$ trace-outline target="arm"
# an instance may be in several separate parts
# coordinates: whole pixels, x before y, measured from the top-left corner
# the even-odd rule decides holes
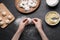
[[[18,40],[20,36],[24,29],[24,28],[28,21],[29,20],[25,19],[21,21],[19,27],[17,31],[13,37],[12,40]]]
[[[48,40],[48,39],[42,28],[42,21],[40,19],[36,18],[35,19],[34,17],[33,22],[35,25],[38,31],[41,36],[42,40]]]
[[[19,28],[13,37],[12,40],[18,40],[22,32],[21,30],[20,32]]]
[[[42,40],[48,40],[47,36],[46,35],[42,29],[40,30],[38,29],[40,36],[41,34]]]

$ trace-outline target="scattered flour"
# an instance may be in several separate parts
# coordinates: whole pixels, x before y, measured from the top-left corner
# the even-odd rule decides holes
[[[21,17],[20,17],[16,19],[14,23],[18,26],[23,19],[26,18],[30,21],[28,23],[29,25],[32,21],[32,19],[25,16]]]

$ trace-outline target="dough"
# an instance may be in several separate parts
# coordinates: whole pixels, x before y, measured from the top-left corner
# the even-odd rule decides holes
[[[36,2],[38,1],[35,0],[29,0],[28,3],[29,6],[31,7],[35,7],[36,6]]]
[[[28,5],[31,7],[36,7],[36,3],[32,2],[30,3],[29,1]]]
[[[27,6],[27,1],[23,1],[20,3],[20,7],[22,7],[23,8],[26,4]]]
[[[37,3],[37,0],[33,0],[34,3]]]
[[[6,12],[4,11],[2,11],[2,15],[5,16],[6,16]]]
[[[23,7],[24,6],[22,2],[21,4],[20,2],[19,7]]]
[[[29,25],[32,21],[32,19],[30,18],[28,18],[29,22]]]
[[[29,11],[30,9],[30,7],[26,5],[25,4],[24,10]]]
[[[0,21],[2,21],[2,17],[0,17]]]
[[[1,20],[0,25],[3,25],[5,23],[2,21]]]
[[[10,16],[7,16],[9,20],[12,19],[12,16],[8,15]]]
[[[31,8],[36,6],[37,5],[36,1],[37,2],[36,0],[22,0],[19,5],[21,7],[25,9],[23,10],[29,11],[30,10],[30,6]]]
[[[8,20],[9,19],[5,20],[6,24],[9,24],[11,22]]]

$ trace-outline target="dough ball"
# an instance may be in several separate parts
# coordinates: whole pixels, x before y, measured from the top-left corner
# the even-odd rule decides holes
[[[23,1],[20,3],[20,7],[24,8],[23,7],[27,4],[27,1]]]
[[[33,0],[34,3],[37,3],[37,0]]]
[[[2,21],[1,20],[0,25],[3,25],[5,23]]]
[[[2,21],[2,17],[0,17],[0,21]]]
[[[28,18],[29,22],[28,21],[29,25],[32,21],[32,19],[30,18]]]
[[[9,24],[11,22],[8,20],[9,19],[5,20],[6,24]]]
[[[2,11],[2,15],[5,16],[6,16],[6,12],[4,11]]]
[[[30,9],[30,7],[29,6],[26,6],[25,5],[24,10],[29,11]]]
[[[28,3],[33,2],[33,0],[29,0]]]
[[[12,19],[12,16],[10,15],[9,14],[8,19]]]
[[[17,27],[20,23],[22,19],[21,18],[17,18],[15,21],[15,25],[17,25]]]
[[[23,3],[20,3],[19,6],[22,7],[24,6]]]

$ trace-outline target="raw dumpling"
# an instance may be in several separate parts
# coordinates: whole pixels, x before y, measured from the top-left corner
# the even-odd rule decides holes
[[[9,14],[8,19],[12,19],[12,15],[11,17]]]
[[[36,5],[37,4],[32,2],[27,4],[31,7],[35,7]]]
[[[36,0],[29,0],[28,3],[29,6],[31,7],[35,7],[36,5]]]
[[[26,11],[30,10],[30,7],[26,5],[25,6],[24,8]]]
[[[37,0],[33,0],[34,3],[37,3]]]
[[[18,5],[23,8],[25,9],[23,10],[29,11],[31,9],[29,8],[36,7],[36,2],[38,1],[34,0],[21,0],[21,3]]]
[[[18,5],[23,8],[27,3],[27,1],[23,1]]]
[[[1,20],[0,25],[3,25],[5,23],[2,21]]]
[[[5,16],[6,16],[6,12],[4,11],[2,11],[2,15]]]
[[[2,21],[2,17],[0,17],[0,21]]]
[[[5,20],[6,24],[9,24],[11,22],[8,20],[9,19]]]
[[[29,25],[32,21],[32,19],[30,18],[28,18],[29,23],[28,21]]]

